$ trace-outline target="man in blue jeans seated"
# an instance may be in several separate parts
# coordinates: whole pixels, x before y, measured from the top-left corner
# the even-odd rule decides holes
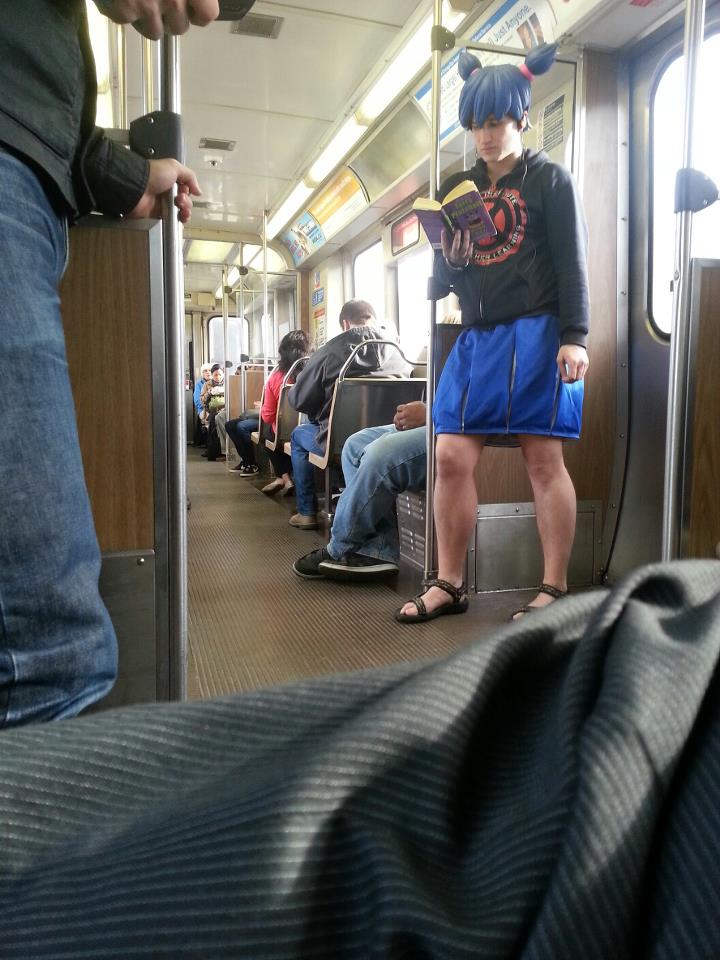
[[[398,570],[399,548],[395,503],[396,496],[406,491],[424,490],[426,481],[426,408],[424,403],[417,401],[398,406],[393,424],[366,428],[348,438],[342,452],[342,464],[346,487],[339,500],[328,545],[296,559],[293,569],[300,576],[308,579],[321,578],[362,580],[394,574]]]
[[[291,454],[298,512],[290,518],[289,523],[293,526],[305,529],[316,529],[317,499],[315,489],[314,467],[309,460],[309,453],[324,455],[330,409],[335,383],[341,370],[354,348],[365,341],[386,339],[379,327],[374,310],[368,302],[360,300],[350,300],[343,305],[339,318],[343,333],[333,338],[313,353],[289,393],[288,398],[293,408],[308,415],[309,421],[295,428],[291,436]],[[380,371],[386,374],[408,376],[412,369],[395,349],[374,345],[358,352],[347,375],[356,377]]]

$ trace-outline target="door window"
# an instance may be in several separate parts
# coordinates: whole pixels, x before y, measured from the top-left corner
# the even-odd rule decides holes
[[[676,216],[674,212],[675,175],[682,165],[682,119],[684,110],[684,58],[680,56],[670,62],[662,74],[651,97],[651,220],[649,264],[648,314],[655,330],[663,336],[669,336],[672,320],[672,280],[674,269]],[[693,167],[706,173],[717,184],[720,179],[720,160],[715,142],[717,137],[716,102],[717,92],[720,87],[720,33],[706,39],[701,52],[697,81],[694,122]],[[720,258],[720,203],[693,217],[692,257]]]

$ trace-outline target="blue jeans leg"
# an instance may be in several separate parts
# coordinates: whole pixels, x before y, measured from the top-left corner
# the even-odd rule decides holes
[[[225,428],[227,434],[233,442],[236,448],[242,462],[249,466],[256,464],[254,446],[251,439],[251,433],[259,429],[258,422],[254,419],[242,418],[236,418],[226,421]]]
[[[53,210],[34,174],[23,163],[0,150],[3,195],[0,201],[0,287],[4,293],[0,307],[0,376],[6,403],[0,427],[0,725],[11,726],[35,720],[49,720],[72,716],[104,695],[115,681],[117,653],[113,628],[98,591],[100,557],[84,479],[66,359],[57,285],[65,265],[66,243],[64,224]],[[22,436],[18,444],[18,423],[22,423]]]
[[[324,449],[317,444],[316,437],[319,429],[317,425],[312,423],[304,423],[296,427],[291,434],[291,456],[297,506],[300,514],[306,516],[314,516],[317,511],[317,497],[315,487],[315,469],[309,460],[309,452],[320,455],[324,454]]]
[[[366,429],[355,434],[346,441],[342,454],[343,470],[347,485],[339,500],[327,549],[336,560],[355,552],[394,562],[399,560],[399,546],[395,502],[397,495],[406,491],[424,489],[426,480],[426,428],[421,427],[401,432],[391,426]]]

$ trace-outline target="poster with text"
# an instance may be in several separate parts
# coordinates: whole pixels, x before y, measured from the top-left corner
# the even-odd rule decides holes
[[[517,48],[519,53],[546,42],[552,42],[556,37],[556,20],[550,0],[497,0],[485,13],[482,21],[473,31],[469,39],[473,42],[479,42]],[[463,82],[457,70],[459,55],[458,51],[443,66],[441,73],[441,142],[460,128],[458,117],[458,104]],[[431,84],[429,80],[415,94],[415,99],[430,118],[431,111]],[[500,62],[509,62],[509,58],[501,54],[478,52],[477,55],[485,67]]]

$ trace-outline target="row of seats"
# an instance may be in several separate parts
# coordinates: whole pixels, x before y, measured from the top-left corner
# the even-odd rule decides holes
[[[399,405],[423,399],[427,379],[414,376],[410,378],[385,377],[373,374],[363,377],[346,377],[343,370],[336,381],[333,393],[324,455],[309,453],[310,460],[324,475],[325,500],[328,522],[332,523],[332,501],[331,494],[333,470],[339,468],[343,446],[348,437],[366,427],[391,423]],[[295,427],[306,418],[290,405],[288,397],[297,365],[304,361],[298,360],[288,371],[284,379],[279,398],[275,439],[266,436],[266,426],[260,418],[259,429],[252,434],[253,442],[270,450],[282,449],[289,456],[291,452],[291,434]],[[344,369],[350,367],[351,357]]]

